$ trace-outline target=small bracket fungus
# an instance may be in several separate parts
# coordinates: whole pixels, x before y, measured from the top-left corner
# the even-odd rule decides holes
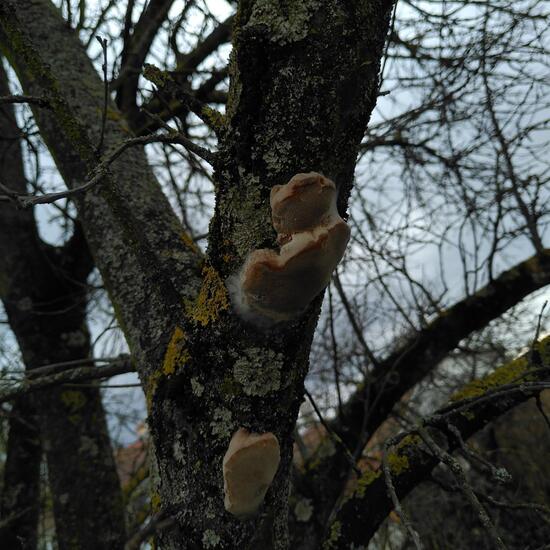
[[[241,427],[233,436],[223,460],[224,491],[225,495],[224,504],[227,511],[239,518],[243,519],[252,515],[258,510],[268,489],[272,482],[280,462],[280,452],[278,440],[273,433],[254,434]]]
[[[236,281],[231,281],[233,303],[244,319],[276,322],[288,320],[302,313],[312,301],[329,283],[331,274],[343,256],[350,234],[349,227],[339,215],[336,207],[337,191],[334,182],[315,172],[295,175],[286,185],[277,185],[272,188],[270,199],[273,225],[278,234],[277,241],[281,250],[261,249],[250,253]]]

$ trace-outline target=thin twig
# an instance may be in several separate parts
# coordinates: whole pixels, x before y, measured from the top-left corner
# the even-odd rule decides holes
[[[165,143],[178,144],[182,145],[191,152],[213,165],[215,164],[217,158],[216,154],[209,150],[197,145],[181,134],[174,133],[170,134],[154,134],[132,138],[125,141],[120,144],[95,167],[89,180],[82,185],[65,191],[44,194],[39,196],[15,194],[11,191],[6,194],[6,188],[2,186],[6,196],[0,195],[0,200],[16,200],[20,208],[28,208],[38,204],[49,204],[58,200],[74,196],[87,191],[99,183],[107,173],[109,167],[124,151],[133,146],[144,145],[154,143]]]
[[[538,317],[536,330],[534,338],[532,342],[531,347],[530,361],[538,365],[541,365],[540,357],[536,348],[536,344],[538,340],[541,328],[542,320],[545,309],[549,301],[545,301],[542,306]]]
[[[474,491],[475,495],[480,499],[498,508],[514,510],[529,510],[538,514],[545,523],[550,525],[550,508],[546,505],[528,502],[526,503],[516,503],[500,501],[486,494],[479,491]],[[436,478],[433,476],[429,479],[444,490],[450,492],[459,492],[460,488],[456,485],[451,485],[446,483],[441,480]]]
[[[332,278],[335,287],[338,293],[353,329],[365,353],[365,354],[374,366],[379,366],[379,361],[378,361],[368,345],[364,337],[363,332],[356,319],[351,306],[344,291],[337,271],[335,271]]]
[[[512,477],[508,471],[504,468],[499,468],[492,464],[467,445],[463,438],[461,433],[455,425],[448,423],[446,428],[455,436],[460,448],[466,456],[475,461],[486,471],[490,474],[492,478],[500,483],[508,483],[512,481]]]
[[[36,105],[40,107],[49,108],[51,107],[50,102],[46,99],[42,97],[23,95],[17,94],[19,95],[0,96],[0,105],[5,104],[11,104],[15,103],[19,104],[23,103],[27,103]]]
[[[31,369],[25,372],[26,377],[32,379],[41,376],[53,374],[61,371],[65,371],[71,368],[82,366],[91,366],[98,363],[104,363],[111,364],[116,363],[131,362],[130,354],[121,354],[117,356],[109,357],[87,358],[49,364]]]
[[[401,520],[412,540],[417,550],[422,550],[423,546],[418,533],[414,528],[406,512],[403,508],[396,492],[387,456],[389,447],[394,444],[394,438],[390,438],[384,445],[384,451],[382,457],[382,467],[384,475],[386,487],[393,504],[395,511]]]
[[[319,420],[327,432],[328,436],[337,444],[342,448],[347,459],[350,465],[358,475],[362,474],[349,450],[343,440],[333,431],[325,420],[322,414],[308,390],[304,388],[304,392],[311,404]]]
[[[477,513],[482,524],[493,540],[497,548],[501,550],[507,550],[493,523],[477,497],[467,479],[463,469],[459,462],[451,455],[437,444],[423,425],[418,425],[415,429],[434,456],[441,462],[448,466],[449,469],[455,478],[458,486]]]

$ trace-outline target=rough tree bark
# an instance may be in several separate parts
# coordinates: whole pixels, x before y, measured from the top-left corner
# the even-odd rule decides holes
[[[378,72],[392,1],[309,1],[299,3],[241,2],[236,18],[230,99],[221,133],[220,153],[215,175],[218,189],[216,212],[211,228],[208,260],[203,260],[187,240],[147,166],[142,150],[128,151],[99,185],[77,201],[85,233],[137,362],[147,392],[150,424],[160,482],[155,503],[176,517],[177,527],[160,537],[164,548],[196,548],[217,542],[221,547],[253,546],[287,547],[286,527],[289,473],[292,454],[292,431],[302,396],[310,342],[321,299],[300,319],[270,334],[259,332],[231,315],[223,280],[238,269],[251,249],[275,245],[267,198],[271,187],[298,172],[317,170],[332,178],[340,188],[340,207],[343,212],[349,194],[358,147],[378,92]],[[96,163],[103,86],[72,31],[66,28],[58,12],[44,0],[5,3],[0,10],[4,46],[26,93],[50,97],[53,110],[36,112],[38,124],[66,182],[73,187]],[[273,431],[281,442],[282,462],[260,519],[241,523],[224,512],[221,461],[231,435],[240,426],[257,431]],[[106,149],[125,137],[116,123],[108,122]]]
[[[88,387],[55,387],[31,396],[22,396],[16,403],[12,412],[3,495],[3,516],[23,511],[12,506],[31,507],[32,513],[21,516],[19,521],[9,523],[1,533],[2,541],[10,548],[33,548],[36,544],[36,523],[39,500],[39,473],[42,447],[45,453],[59,549],[122,548],[125,540],[123,501],[113,457],[99,389],[92,384]],[[58,248],[46,244],[39,238],[34,218],[30,211],[19,211],[10,204],[2,203],[0,207],[0,293],[11,327],[19,345],[26,370],[44,365],[90,357],[90,340],[86,322],[86,280],[93,264],[80,228],[76,228],[73,236],[64,247]],[[26,193],[19,133],[11,105],[0,107],[0,172],[4,185],[17,192]],[[0,95],[8,95],[6,75],[0,67]],[[10,495],[19,495],[20,499],[10,500]],[[36,418],[36,433],[31,433]],[[43,447],[37,441],[39,433]]]
[[[299,172],[318,171],[333,179],[340,189],[339,210],[345,214],[358,149],[378,93],[378,71],[393,2],[389,0],[306,0],[302,1],[242,0],[234,19],[230,93],[225,117],[205,110],[219,136],[219,150],[215,160],[216,209],[210,228],[208,254],[204,257],[183,230],[156,181],[142,148],[129,148],[113,165],[97,186],[75,199],[86,237],[132,351],[146,394],[158,485],[151,499],[156,510],[175,518],[175,525],[160,534],[161,548],[256,548],[319,547],[325,520],[342,486],[341,453],[329,460],[319,479],[326,483],[331,471],[338,471],[338,479],[325,498],[308,526],[289,544],[288,522],[289,484],[292,455],[292,433],[302,397],[311,340],[322,297],[318,297],[303,316],[280,327],[261,330],[240,320],[232,311],[225,281],[239,270],[250,250],[276,246],[269,208],[269,190]],[[28,94],[47,98],[52,109],[35,110],[39,128],[69,188],[79,185],[99,161],[101,155],[128,137],[124,117],[110,104],[103,151],[98,151],[104,87],[73,31],[67,27],[59,12],[46,0],[7,0],[0,5],[0,42]],[[334,428],[351,446],[378,426],[405,391],[427,374],[464,337],[548,281],[548,254],[544,251],[517,271],[497,278],[483,294],[468,299],[438,319],[379,366],[375,378],[350,401]],[[240,522],[224,511],[221,461],[232,435],[240,426],[256,432],[273,432],[281,443],[282,462],[259,517]],[[132,119],[129,127],[140,128],[144,117],[135,107],[135,74],[120,94],[119,104]],[[143,48],[127,56],[129,70],[136,71],[144,58],[150,34],[161,22],[143,12]],[[368,425],[364,426],[365,394],[378,401]],[[387,386],[387,369],[400,375],[398,383]],[[341,512],[350,532],[357,528],[345,515],[349,507]],[[170,1],[151,2],[167,11]],[[215,38],[222,39],[229,33],[226,26]],[[366,536],[354,536],[353,541],[366,542]],[[159,74],[158,85],[170,76]]]
[[[40,507],[40,471],[42,450],[37,419],[32,397],[28,396],[22,396],[13,402],[9,418],[7,450],[4,468],[4,476],[0,498],[0,542],[10,548],[20,548],[24,550],[35,550],[37,543],[37,532]]]

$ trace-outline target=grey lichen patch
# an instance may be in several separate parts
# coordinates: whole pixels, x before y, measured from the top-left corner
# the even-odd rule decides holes
[[[173,443],[173,454],[175,459],[182,464],[186,464],[185,450],[185,446],[182,441],[179,435]]]
[[[87,342],[88,336],[78,329],[77,331],[67,332],[61,334],[61,338],[68,347],[78,348],[83,346]]]
[[[233,366],[233,375],[235,379],[243,388],[245,394],[251,396],[264,396],[271,392],[280,389],[281,383],[281,371],[283,364],[283,356],[270,349],[258,348],[254,347],[247,350],[244,356],[238,359]]]
[[[284,45],[304,39],[310,31],[308,23],[311,18],[319,7],[320,3],[318,0],[307,0],[299,2],[288,2],[288,13],[284,14],[279,4],[268,0],[259,0],[255,2],[247,25],[264,25],[269,29],[271,40],[281,45]]]
[[[273,146],[267,149],[263,156],[268,171],[272,173],[280,173],[285,166],[286,165],[291,165],[289,160],[293,145],[290,141],[278,141],[274,139],[272,141]]]
[[[313,512],[313,507],[312,503],[310,499],[305,498],[299,500],[296,504],[294,508],[294,514],[298,522],[307,522],[311,519]]]
[[[203,534],[202,541],[204,548],[213,548],[219,545],[221,539],[219,535],[214,531],[208,528]]]
[[[84,435],[80,437],[79,455],[94,458],[99,455],[99,448],[95,440],[87,436]]]
[[[233,431],[233,425],[231,412],[227,409],[223,408],[215,408],[213,416],[213,421],[210,422],[211,431],[212,435],[221,439],[229,438]]]
[[[197,396],[197,397],[201,397],[204,392],[204,386],[199,382],[198,378],[194,377],[192,377],[190,381],[193,394]]]
[[[239,168],[240,185],[229,190],[227,204],[231,210],[238,213],[238,217],[235,221],[232,241],[238,254],[244,259],[251,250],[257,247],[257,243],[273,237],[273,232],[270,219],[269,201],[261,194],[259,177]]]

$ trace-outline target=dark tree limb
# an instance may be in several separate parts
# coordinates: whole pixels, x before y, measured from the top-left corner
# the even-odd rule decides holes
[[[543,254],[537,254],[506,271],[476,293],[458,302],[443,312],[433,321],[414,335],[385,359],[377,361],[369,376],[369,380],[364,382],[342,407],[341,411],[331,423],[331,427],[349,449],[362,449],[374,432],[391,414],[394,407],[406,393],[426,376],[467,336],[484,327],[530,294],[550,283],[550,250],[545,250]],[[316,462],[315,468],[307,471],[315,483],[297,480],[301,496],[313,499],[319,504],[311,523],[317,532],[325,525],[347,482],[350,471],[345,453],[338,447],[333,455]]]
[[[193,50],[186,54],[177,54],[177,62],[176,73],[180,73],[184,75],[188,75],[195,71],[200,64],[211,54],[223,44],[228,42],[231,38],[232,29],[234,22],[234,16],[230,16],[224,21],[218,25],[203,39],[197,44]]]
[[[104,549],[122,548],[125,537],[123,502],[111,448],[99,390],[95,385],[81,389],[54,388],[48,393],[29,397],[19,392],[10,423],[10,435],[8,453],[8,468],[5,472],[3,506],[28,474],[28,490],[36,499],[29,512],[16,521],[7,523],[18,529],[14,536],[19,536],[24,532],[23,520],[36,521],[36,507],[40,501],[34,488],[38,483],[42,447],[46,456],[58,544],[62,549],[70,547]],[[17,211],[10,204],[1,204],[0,213],[0,295],[12,330],[17,340],[27,371],[52,362],[80,360],[90,355],[90,339],[86,324],[86,280],[93,266],[87,246],[78,229],[65,247],[56,248],[40,241],[31,211]],[[19,140],[0,141],[0,171],[9,183],[11,189],[19,193],[27,191]],[[0,134],[17,127],[11,104],[0,108]],[[38,426],[34,438],[40,437],[42,444],[38,449],[20,422]],[[32,543],[35,526],[27,524],[26,542]],[[6,75],[0,71],[0,93],[5,93]],[[31,402],[35,412],[28,411]],[[21,458],[16,465],[13,457]],[[29,460],[22,460],[25,452]]]
[[[31,96],[21,95],[6,95],[0,97],[0,105],[9,104],[22,104],[26,103],[36,105],[40,107],[49,108],[50,106],[49,101],[44,98]]]
[[[417,333],[411,336],[407,342],[379,364],[371,373],[370,399],[374,404],[370,409],[366,430],[368,434],[372,434],[388,416],[394,406],[406,392],[433,370],[437,364],[465,338],[474,332],[482,329],[530,294],[550,283],[550,249],[546,249],[506,271],[472,295],[441,312],[437,318]],[[345,405],[342,416],[337,418],[332,426],[343,439],[349,443],[358,441],[364,410],[365,386],[356,392]]]
[[[445,451],[446,456],[461,446],[461,439],[466,440],[491,421],[528,399],[535,398],[541,391],[550,387],[550,337],[546,337],[536,344],[537,355],[534,361],[530,350],[482,379],[473,381],[451,398],[451,403],[423,421],[423,426]],[[326,542],[326,549],[348,549],[352,544],[365,546],[394,506],[386,490],[386,483],[379,471],[368,471],[360,481],[353,495],[342,505],[334,520],[330,537]],[[390,458],[394,486],[397,496],[401,499],[426,478],[440,460],[413,430],[407,434],[402,435]],[[460,439],[454,434],[456,430],[460,435]]]
[[[125,32],[125,42],[122,54],[122,65],[114,87],[117,87],[117,105],[128,119],[136,117],[138,113],[138,108],[136,104],[138,83],[142,67],[154,39],[160,27],[165,21],[174,0],[152,0],[143,11],[131,34]]]

